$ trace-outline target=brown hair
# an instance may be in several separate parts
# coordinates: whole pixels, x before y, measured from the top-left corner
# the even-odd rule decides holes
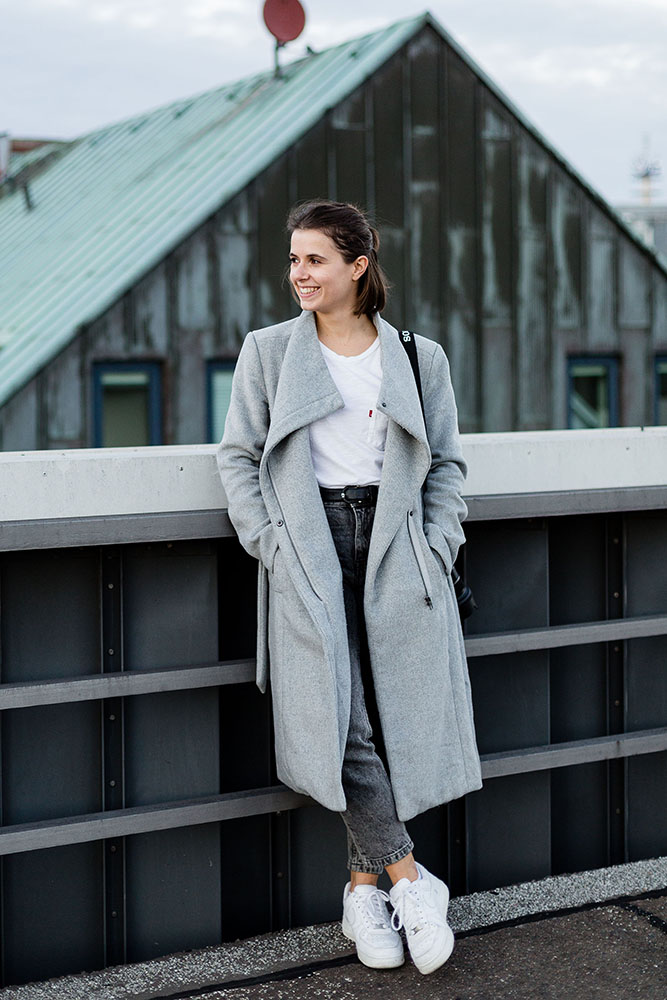
[[[288,216],[286,229],[290,237],[295,230],[318,230],[331,239],[347,263],[353,263],[360,255],[368,258],[368,267],[358,282],[358,301],[355,316],[364,314],[371,318],[374,313],[384,308],[389,290],[389,282],[379,263],[378,252],[380,241],[378,231],[371,226],[364,212],[353,204],[317,199],[294,205]]]

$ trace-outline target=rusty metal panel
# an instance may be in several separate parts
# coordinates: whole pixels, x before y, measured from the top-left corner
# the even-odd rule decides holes
[[[585,342],[580,346],[584,350],[612,350],[617,346],[616,323],[616,233],[614,227],[594,208],[590,217],[588,240],[588,270],[587,307],[588,321]]]
[[[258,178],[256,183],[259,281],[259,316],[253,317],[253,325],[257,326],[280,322],[295,313],[296,308],[292,301],[287,285],[283,280],[288,262],[288,247],[283,235],[287,215],[290,205],[288,158],[284,156],[279,159]]]
[[[48,415],[46,428],[48,435],[47,448],[62,448],[83,447],[87,444],[84,411],[85,390],[81,384],[82,372],[81,356],[82,352],[82,343],[80,338],[76,338],[45,370],[42,376],[44,385],[45,403]]]
[[[440,137],[441,79],[440,42],[432,32],[423,32],[408,46],[410,99],[410,127],[411,147],[409,152],[411,168],[409,213],[410,251],[410,324],[421,333],[444,343],[442,327],[443,249],[443,220],[440,175],[441,150]]]
[[[648,328],[650,321],[650,269],[646,256],[623,235],[619,239],[618,311],[619,326]]]
[[[579,330],[583,321],[582,290],[582,195],[570,179],[557,170],[553,170],[551,180],[551,199],[552,203],[551,234],[553,253],[553,322],[556,329],[569,330]]]
[[[653,310],[651,330],[651,343],[654,351],[667,352],[667,282],[654,270],[653,275]]]
[[[549,364],[548,270],[547,207],[547,186],[549,166],[546,156],[529,137],[524,136],[518,141],[517,228],[516,323],[517,327],[517,429],[546,429],[550,426],[551,405],[551,382]]]
[[[0,411],[0,449],[4,451],[16,451],[36,449],[40,447],[38,424],[38,385],[37,380],[33,379],[20,391],[14,395],[11,399]]]
[[[165,355],[168,350],[168,327],[167,316],[169,292],[165,264],[163,263],[132,288],[130,299],[132,315],[127,333],[128,337],[127,349],[132,358],[142,354],[152,354]]]
[[[478,333],[479,297],[478,293],[480,252],[477,210],[478,160],[477,149],[476,101],[477,85],[474,75],[458,56],[449,50],[446,54],[446,157],[442,165],[447,211],[446,236],[446,320],[445,347],[449,355],[461,426],[464,431],[481,430],[480,367],[480,348]]]
[[[365,88],[359,88],[355,93],[335,108],[330,117],[330,128],[328,137],[335,167],[335,199],[365,206],[367,202],[366,174],[365,165],[367,150],[367,132]]]
[[[176,310],[175,322],[178,329],[177,348],[180,335],[187,330],[207,331],[212,330],[215,324],[211,267],[210,236],[210,227],[205,226],[195,232],[174,254]]]
[[[375,208],[377,219],[383,227],[401,231],[404,225],[405,210],[404,205],[404,172],[407,166],[404,159],[403,110],[404,78],[401,56],[392,59],[376,73],[370,82],[373,93],[373,115],[375,152],[374,165]],[[390,272],[397,288],[402,276],[393,267]]]
[[[229,203],[218,215],[215,237],[217,249],[219,317],[222,356],[232,357],[238,353],[243,339],[252,326],[252,296],[251,265],[253,236],[252,232],[249,190],[246,189]]]
[[[512,167],[512,124],[509,116],[488,93],[484,92],[482,128],[483,195],[481,227],[484,253],[483,286],[482,299],[484,323],[503,327],[512,323],[513,273],[511,248],[513,244]]]
[[[296,200],[326,197],[328,192],[327,150],[326,139],[326,119],[322,118],[296,145],[294,151],[296,163],[295,168]]]

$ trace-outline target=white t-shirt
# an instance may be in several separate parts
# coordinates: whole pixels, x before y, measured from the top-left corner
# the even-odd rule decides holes
[[[360,355],[349,357],[339,355],[320,342],[320,346],[329,371],[344,401],[344,407],[310,425],[310,444],[316,476],[320,486],[333,488],[351,485],[379,484],[384,455],[388,418],[376,409],[382,377],[381,355],[379,337],[372,345]]]

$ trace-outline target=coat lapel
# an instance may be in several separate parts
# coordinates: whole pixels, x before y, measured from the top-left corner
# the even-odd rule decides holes
[[[430,467],[431,457],[418,391],[408,356],[395,328],[378,317],[377,324],[381,344],[383,377],[378,405],[389,418],[386,446],[373,530],[368,559],[367,585],[371,586],[376,572],[388,547],[409,510],[418,503],[419,492]]]
[[[296,320],[285,351],[271,416],[271,422],[264,448],[264,461],[282,440],[295,431],[343,407],[344,403],[329,372],[321,350],[314,317],[312,313],[304,311]]]

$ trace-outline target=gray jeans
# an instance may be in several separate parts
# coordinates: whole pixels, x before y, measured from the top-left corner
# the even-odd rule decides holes
[[[324,506],[343,573],[343,584],[351,668],[351,714],[342,771],[342,782],[348,808],[341,814],[348,832],[348,868],[358,872],[381,874],[386,865],[397,862],[412,851],[413,844],[403,823],[398,819],[384,754],[384,748],[374,691],[363,609],[363,594],[368,549],[376,506],[371,501],[351,502],[342,499],[334,501],[325,500]]]

